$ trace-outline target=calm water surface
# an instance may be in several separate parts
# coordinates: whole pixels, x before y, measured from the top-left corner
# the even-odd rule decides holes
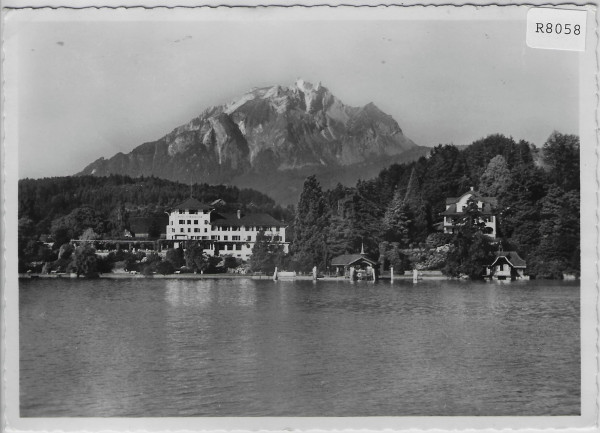
[[[438,281],[369,283],[249,280],[178,280],[150,279],[86,281],[49,279],[20,282],[20,394],[21,416],[340,416],[399,415],[574,415],[580,413],[580,367],[579,284],[546,281],[505,284]]]

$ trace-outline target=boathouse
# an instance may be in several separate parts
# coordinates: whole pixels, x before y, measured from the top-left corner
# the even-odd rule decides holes
[[[491,265],[487,266],[486,276],[492,279],[503,280],[511,279],[512,280],[523,279],[527,278],[524,273],[526,266],[526,261],[520,257],[516,251],[499,251],[495,253],[496,257]]]
[[[358,278],[366,277],[376,269],[377,262],[369,258],[364,253],[363,249],[360,254],[346,254],[334,257],[331,262],[331,266],[335,269],[337,277],[338,276],[352,277],[352,268],[354,271],[354,276]]]

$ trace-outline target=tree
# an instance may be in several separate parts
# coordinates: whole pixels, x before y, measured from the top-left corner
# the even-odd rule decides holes
[[[389,269],[390,266],[393,266],[395,274],[403,274],[406,270],[410,268],[410,260],[401,252],[399,242],[387,242],[385,241],[380,243],[379,247],[380,253],[379,261],[384,267],[384,269]]]
[[[194,272],[200,272],[205,271],[208,267],[208,260],[201,245],[198,243],[194,243],[188,245],[185,251],[184,258],[186,267],[187,267]]]
[[[446,264],[442,270],[444,274],[454,277],[458,277],[464,275],[472,279],[480,279],[483,277],[484,267],[492,263],[493,257],[493,247],[488,236],[478,232],[471,236],[459,231],[454,238],[452,246],[448,254]]]
[[[493,248],[489,237],[485,233],[490,229],[486,227],[484,218],[476,203],[471,197],[468,201],[462,216],[457,217],[456,232],[452,240],[452,247],[448,253],[446,265],[442,271],[447,275],[457,277],[462,275],[466,275],[472,279],[478,279],[482,278],[483,272],[483,267],[490,264],[493,258]]]
[[[502,155],[498,155],[491,159],[482,175],[481,175],[479,187],[479,191],[483,196],[497,197],[503,195],[509,186],[510,182],[510,171],[506,162],[506,161]]]
[[[340,217],[332,217],[327,235],[328,245],[328,250],[331,257],[335,257],[342,254],[351,253],[354,251],[354,234],[349,219]]]
[[[299,269],[307,271],[316,265],[325,268],[328,260],[327,235],[330,218],[330,213],[320,185],[315,176],[310,176],[305,180],[303,190],[297,208],[294,229],[293,249],[294,259]]]
[[[88,206],[86,206],[75,209],[67,215],[55,219],[52,223],[52,232],[57,239],[60,230],[66,230],[67,236],[71,239],[77,238],[88,228],[92,228],[97,233],[104,233],[104,222],[102,216],[94,209]]]
[[[372,256],[376,256],[378,252],[378,248],[379,244],[382,240],[382,220],[384,216],[387,203],[380,189],[380,185],[375,181],[358,181],[356,191],[352,198],[352,211],[349,218],[351,226],[352,242],[352,248],[354,252],[359,251],[363,246],[367,255]]]
[[[539,245],[535,251],[532,268],[530,273],[545,277],[560,278],[564,272],[580,273],[578,253],[580,246],[580,205],[579,192],[574,190],[566,192],[560,188],[554,186],[541,201],[541,221],[539,225],[539,234],[540,238]]]
[[[79,238],[81,240],[93,240],[100,239],[100,236],[90,227],[84,230],[84,231]]]
[[[554,131],[543,146],[543,160],[547,167],[549,180],[554,183],[565,191],[569,191],[575,189],[579,190],[579,179],[580,173],[579,152],[580,146],[579,137],[572,135],[567,135]]]
[[[408,243],[410,226],[412,222],[409,216],[409,212],[408,208],[405,204],[402,196],[399,190],[396,190],[393,198],[386,210],[382,223],[382,226],[384,234],[384,240],[392,242],[399,242],[405,245]]]
[[[184,257],[183,250],[180,248],[174,249],[176,248],[171,248],[169,249],[168,249],[165,256],[165,260],[169,262],[173,265],[174,268],[179,268],[184,265],[185,262]]]
[[[470,197],[466,206],[460,216],[455,217],[455,223],[461,233],[468,238],[472,238],[477,233],[489,233],[491,229],[486,226],[485,218],[478,206],[477,201]]]
[[[223,267],[225,270],[234,269],[241,265],[242,264],[242,260],[232,256],[223,256]]]
[[[160,238],[161,232],[161,227],[158,220],[155,217],[151,222],[148,228],[148,238],[151,239],[156,239]]]
[[[98,273],[111,273],[114,267],[114,261],[111,260],[111,257],[107,256],[105,257],[97,256],[96,260]]]
[[[278,264],[278,252],[279,247],[271,242],[269,238],[265,236],[264,231],[260,231],[257,235],[255,243],[252,250],[252,254],[250,258],[250,269],[254,272],[260,271],[261,272],[271,273]]]
[[[89,278],[97,276],[97,260],[94,248],[87,244],[76,248],[74,255],[74,259],[72,263],[72,266],[78,277],[82,275]]]
[[[158,262],[156,266],[156,271],[161,274],[165,275],[174,273],[175,269],[173,265],[170,261],[163,260],[159,262]]]
[[[72,255],[75,250],[74,246],[70,243],[66,243],[61,245],[59,249],[58,256],[59,259],[68,260],[72,257]]]
[[[69,230],[65,227],[58,227],[53,231],[53,235],[54,243],[52,249],[56,250],[60,248],[64,245],[69,243],[72,238],[69,234]]]

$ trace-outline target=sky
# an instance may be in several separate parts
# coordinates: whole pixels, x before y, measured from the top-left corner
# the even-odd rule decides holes
[[[9,45],[7,58],[18,63],[19,178],[74,175],[99,157],[110,157],[119,152],[127,153],[140,144],[158,139],[201,113],[206,107],[227,103],[254,87],[290,85],[300,78],[313,83],[320,82],[347,105],[360,106],[372,102],[398,122],[404,133],[418,145],[430,146],[449,143],[461,145],[498,132],[542,146],[553,130],[578,134],[578,53],[527,48],[524,38],[525,21],[423,21],[318,21],[314,20],[258,21],[251,20],[184,22],[140,21],[85,21],[81,20],[22,22],[15,29],[17,44]]]

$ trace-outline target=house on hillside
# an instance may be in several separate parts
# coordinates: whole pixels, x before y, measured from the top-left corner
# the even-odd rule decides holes
[[[520,257],[516,251],[499,251],[495,253],[496,256],[492,264],[488,265],[486,271],[486,276],[493,279],[502,280],[510,279],[511,280],[524,279],[528,278],[524,273],[526,266],[525,260]]]
[[[343,276],[347,278],[355,278],[359,279],[368,278],[372,278],[372,272],[376,272],[377,262],[369,258],[365,254],[363,249],[360,254],[346,254],[338,256],[332,259],[331,265],[335,270],[337,276]]]
[[[286,224],[279,221],[266,213],[254,213],[244,214],[240,211],[233,213],[223,213],[216,210],[214,206],[202,203],[192,197],[168,210],[169,222],[166,228],[166,239],[175,241],[174,247],[183,246],[189,241],[202,241],[206,253],[210,255],[229,255],[246,260],[250,258],[258,233],[262,231],[273,244],[282,247],[284,252],[288,252],[289,244],[286,240]]]
[[[496,216],[497,204],[497,199],[494,197],[486,197],[481,195],[472,188],[459,197],[451,197],[446,199],[446,210],[440,214],[444,217],[442,226],[444,233],[454,233],[457,228],[460,224],[460,219],[465,216],[465,211],[470,200],[475,201],[479,210],[481,213],[481,217],[486,227],[486,234],[495,239],[497,232],[497,220]]]

